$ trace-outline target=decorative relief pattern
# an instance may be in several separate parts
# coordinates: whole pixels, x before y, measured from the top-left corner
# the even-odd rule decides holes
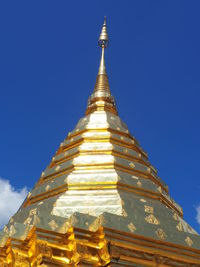
[[[128,229],[133,233],[136,229],[135,225],[133,223],[129,223],[128,225]]]
[[[186,242],[188,246],[192,246],[193,242],[191,238],[189,237],[188,236],[185,240],[185,242]]]
[[[160,223],[156,217],[152,214],[146,217],[145,218],[145,219],[148,223],[157,225],[160,224]]]
[[[180,221],[176,227],[179,231],[183,231],[183,227],[181,222]]]
[[[178,221],[179,217],[178,217],[177,213],[174,213],[173,215],[173,219],[177,221]]]
[[[156,230],[156,233],[157,237],[163,240],[165,240],[167,236],[165,232],[164,233],[163,229],[159,228]]]
[[[132,162],[130,164],[129,162],[129,166],[132,168],[135,168],[135,164]]]
[[[126,217],[128,216],[125,210],[123,208],[122,210],[122,214],[125,218]]]
[[[50,187],[48,184],[45,188],[45,191],[47,191],[51,188]]]
[[[32,208],[29,212],[29,215],[32,216],[32,215],[36,215],[37,211],[37,208],[33,209]]]
[[[61,168],[58,164],[58,166],[56,166],[55,171],[57,171]]]
[[[144,205],[145,212],[153,214],[154,212],[154,208],[150,206],[145,205],[145,207]]]

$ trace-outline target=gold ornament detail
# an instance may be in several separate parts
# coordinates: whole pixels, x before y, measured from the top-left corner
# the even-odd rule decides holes
[[[129,162],[129,166],[132,168],[135,168],[135,164],[132,162],[130,164]]]
[[[188,236],[185,240],[185,242],[189,245],[187,246],[192,246],[193,242],[191,238],[189,237]]]
[[[51,188],[50,187],[48,184],[45,188],[45,191],[47,191]]]
[[[125,210],[123,208],[122,210],[122,214],[125,218],[126,217],[128,216]]]
[[[37,208],[33,209],[32,208],[29,212],[29,215],[32,216],[32,215],[36,215],[37,211]]]
[[[178,230],[179,231],[183,231],[183,227],[181,222],[180,221],[176,227]]]
[[[58,164],[58,166],[56,166],[55,171],[57,171],[61,168]]]
[[[138,187],[141,187],[142,185],[142,184],[139,180],[137,183]]]
[[[128,225],[128,229],[133,233],[136,229],[135,225],[133,223],[129,223]]]
[[[145,204],[144,209],[145,207],[145,212],[153,214],[154,212],[154,208],[150,206],[146,206]]]
[[[148,223],[156,225],[160,224],[159,220],[152,214],[148,215],[150,216],[145,217],[145,219]]]
[[[147,201],[145,199],[141,198],[140,200],[141,202],[146,203]]]
[[[166,234],[163,230],[164,229],[159,228],[156,230],[156,234],[158,237],[159,238],[163,240],[166,239],[167,235]]]
[[[174,212],[173,216],[174,220],[178,221],[179,218],[176,212],[175,214]]]

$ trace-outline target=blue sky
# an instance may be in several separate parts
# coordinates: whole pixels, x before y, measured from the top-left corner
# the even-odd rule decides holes
[[[95,81],[100,55],[97,42],[104,15],[107,15],[110,44],[106,54],[106,62],[112,94],[115,96],[120,116],[127,124],[131,133],[137,138],[144,149],[148,152],[151,163],[157,168],[159,175],[169,186],[172,197],[184,208],[184,218],[200,233],[200,226],[197,220],[197,208],[200,204],[200,177],[199,173],[200,159],[200,125],[199,121],[200,107],[199,103],[200,95],[200,37],[199,33],[200,21],[200,1],[166,1],[113,1],[57,1],[42,1],[0,1],[0,8],[0,164],[1,190],[5,192],[4,185],[8,192],[8,199],[1,194],[1,214],[5,213],[7,202],[17,196],[18,202],[34,184],[69,131],[73,129],[79,119],[84,113],[88,97],[92,92]],[[13,208],[12,213],[16,208],[17,203]]]

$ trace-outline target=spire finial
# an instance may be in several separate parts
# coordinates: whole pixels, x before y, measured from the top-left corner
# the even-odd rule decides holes
[[[108,46],[109,39],[108,38],[107,28],[106,21],[106,17],[104,17],[104,21],[98,42],[99,47],[101,47],[102,51],[101,57],[98,74],[97,76],[93,94],[91,96],[88,101],[88,106],[86,111],[86,115],[96,110],[105,110],[115,113],[113,114],[117,114],[117,112],[114,99],[111,95],[108,81],[108,77],[106,72],[104,56],[104,51]]]
[[[106,21],[106,17],[104,17],[104,21],[101,32],[99,39],[98,44],[101,48],[106,48],[108,45],[108,40],[109,42],[107,31]]]
[[[108,45],[108,40],[109,42],[107,31],[106,21],[106,17],[104,17],[104,21],[100,35],[98,42],[98,45],[102,48],[102,52],[100,64],[98,74],[106,74],[105,62],[104,57],[104,50]]]

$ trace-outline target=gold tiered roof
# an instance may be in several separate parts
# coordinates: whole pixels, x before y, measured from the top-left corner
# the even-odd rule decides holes
[[[43,171],[39,180],[18,211],[0,233],[0,266],[158,266],[162,267],[173,266],[200,266],[200,236],[183,219],[182,208],[169,196],[168,187],[158,176],[156,170],[149,161],[147,154],[141,147],[138,142],[130,133],[126,125],[119,117],[113,96],[111,94],[104,59],[105,50],[108,45],[108,36],[105,20],[99,40],[99,45],[102,50],[101,60],[94,90],[89,100],[85,116],[80,120],[75,128],[61,144],[59,148],[48,167]]]

